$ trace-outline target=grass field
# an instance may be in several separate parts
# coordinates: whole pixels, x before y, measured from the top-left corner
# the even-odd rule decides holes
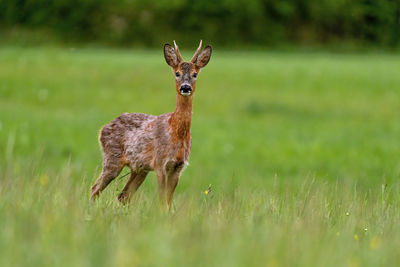
[[[290,54],[253,52],[245,53],[215,51],[208,66],[199,75],[195,97],[192,129],[193,143],[190,162],[176,190],[172,212],[165,212],[158,206],[156,177],[150,174],[129,206],[121,206],[116,199],[127,177],[116,179],[94,204],[89,201],[89,188],[100,172],[101,157],[97,137],[100,127],[123,112],[166,113],[174,110],[175,100],[174,78],[164,60],[162,51],[42,48],[31,49],[4,47],[0,49],[0,266],[395,266],[400,264],[400,117],[400,56],[390,55]],[[207,195],[203,192],[212,184],[212,192]],[[185,54],[189,59],[191,50]]]

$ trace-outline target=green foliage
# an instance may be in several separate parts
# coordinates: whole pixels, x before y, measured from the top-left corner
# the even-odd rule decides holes
[[[0,0],[0,24],[9,29],[17,27],[32,29],[45,29],[67,41],[95,41],[118,45],[157,45],[171,39],[177,39],[184,43],[194,42],[201,38],[221,46],[254,45],[262,46],[289,43],[325,44],[329,43],[354,42],[359,45],[368,44],[392,47],[399,45],[400,27],[400,1],[349,0],[310,0],[306,1],[292,0],[277,1],[265,0],[226,0],[220,1],[204,0],[200,1],[178,0],[168,1],[122,0]]]
[[[395,266],[399,261],[400,231],[398,226],[400,198],[400,164],[398,159],[400,144],[400,77],[398,73],[400,57],[393,55],[359,55],[232,53],[215,50],[209,65],[199,75],[194,103],[194,113],[192,129],[193,143],[190,164],[184,172],[176,192],[173,211],[167,214],[158,207],[155,175],[149,175],[130,206],[121,207],[116,199],[127,178],[118,178],[105,190],[98,202],[89,203],[89,189],[100,170],[101,158],[97,137],[100,127],[124,111],[157,114],[173,111],[175,103],[174,78],[162,56],[162,51],[81,50],[50,48],[31,49],[0,48],[0,239],[0,266],[288,266]],[[210,183],[213,192],[204,194]]]

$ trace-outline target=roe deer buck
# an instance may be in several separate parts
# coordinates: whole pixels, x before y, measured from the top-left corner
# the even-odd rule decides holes
[[[168,44],[164,44],[164,56],[167,63],[172,69],[175,76],[177,98],[175,112],[156,116],[138,113],[124,113],[102,128],[99,138],[103,153],[103,168],[100,176],[91,189],[91,199],[95,198],[110,182],[118,176],[124,166],[128,166],[131,171],[130,177],[118,198],[123,203],[127,203],[132,195],[141,185],[149,171],[154,170],[157,175],[160,200],[170,206],[174,192],[183,169],[187,163],[191,147],[191,128],[193,94],[196,88],[196,79],[201,69],[206,66],[210,59],[212,51],[211,46],[207,46],[201,53],[202,40],[190,62],[184,62],[177,46],[174,40],[174,48]]]

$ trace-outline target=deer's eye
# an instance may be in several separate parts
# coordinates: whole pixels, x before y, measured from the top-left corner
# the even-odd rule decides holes
[[[197,73],[193,73],[193,77],[196,78],[197,77]]]
[[[178,72],[176,72],[176,77],[180,77],[180,73]]]

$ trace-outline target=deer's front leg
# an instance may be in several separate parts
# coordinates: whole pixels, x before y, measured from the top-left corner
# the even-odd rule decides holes
[[[161,203],[164,203],[165,201],[165,196],[166,180],[166,176],[165,172],[161,169],[162,170],[156,170],[157,179],[158,185],[158,189],[159,199]]]
[[[166,166],[164,171],[160,172],[157,172],[158,180],[158,185],[160,201],[170,207],[175,189],[177,185],[182,171],[184,166],[183,162],[169,162]]]

